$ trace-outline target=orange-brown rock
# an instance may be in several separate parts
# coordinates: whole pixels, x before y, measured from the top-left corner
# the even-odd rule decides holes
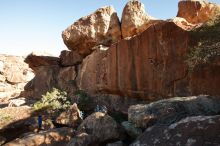
[[[75,128],[82,122],[82,118],[80,116],[80,110],[78,108],[76,103],[74,103],[74,104],[70,106],[70,108],[66,111],[62,112],[56,119],[56,123],[69,126],[70,127]]]
[[[135,35],[139,34],[145,30],[151,25],[156,22],[150,19],[154,19],[152,17],[148,15],[145,11],[144,4],[142,3],[138,0],[131,0],[133,1],[129,1],[124,8],[123,11],[121,23],[122,37],[124,38],[131,37]]]
[[[5,144],[5,146],[37,146],[48,145],[52,146],[65,145],[69,142],[73,133],[73,131],[71,128],[63,127],[64,128],[59,128],[46,131],[42,131],[38,133],[31,133],[21,138],[16,139],[10,142]]]
[[[83,58],[82,56],[75,51],[71,51],[63,50],[60,55],[59,58],[60,56],[60,61],[62,66],[73,66],[77,64],[80,64],[82,62]]]
[[[67,92],[68,94],[72,94],[74,93],[76,89],[76,85],[75,81],[76,75],[75,68],[74,66],[70,67],[61,67],[57,65],[52,65],[50,66],[45,66],[37,67],[37,69],[35,72],[35,76],[31,81],[26,84],[25,89],[26,92],[30,92],[30,96],[34,98],[40,98],[48,91],[55,87]]]
[[[121,94],[125,96],[140,97],[146,97],[151,98],[156,97],[160,97],[164,95],[171,96],[176,92],[174,90],[175,82],[185,77],[187,68],[184,62],[184,58],[187,51],[188,43],[188,36],[187,32],[178,27],[173,22],[162,22],[150,27],[140,35],[128,40],[123,40],[117,44],[111,46],[108,50],[104,49],[99,49],[94,52],[83,61],[79,82],[80,88],[91,92],[106,91],[113,93]]]
[[[29,82],[25,85],[25,90],[26,92],[30,92],[30,96],[33,98],[40,98],[48,91],[52,90],[53,87],[57,87],[57,83],[56,78],[58,74],[59,70],[59,66],[40,66],[42,67],[37,67],[37,70],[35,72],[35,77]]]
[[[139,35],[134,37],[129,40],[124,40],[108,48],[100,48],[95,51],[84,59],[82,65],[77,81],[79,88],[93,93],[102,92],[113,93],[125,96],[136,97],[141,97],[149,100],[158,99],[162,97],[183,96],[202,94],[216,95],[220,95],[220,90],[218,90],[218,84],[220,80],[219,72],[220,68],[219,63],[214,63],[208,64],[202,67],[197,71],[189,72],[189,68],[186,62],[187,57],[192,44],[191,43],[194,38],[192,38],[188,31],[182,29],[172,22],[166,22],[164,21],[151,26],[145,31]]]
[[[40,55],[37,51],[37,53],[34,52],[30,54],[26,57],[25,61],[29,66],[29,67],[35,71],[36,69],[37,71],[37,67],[46,66],[59,65],[59,59],[60,58],[51,56],[48,54],[41,54],[40,52]]]
[[[19,93],[24,90],[24,85],[34,77],[34,73],[33,72],[28,66],[28,64],[24,63],[24,57],[18,56],[4,55],[0,55],[0,100],[3,100],[4,98],[4,103],[7,104],[9,99],[12,98],[17,97],[21,94]]]
[[[178,17],[174,17],[176,18],[170,19],[167,21],[173,22],[178,26],[185,30],[190,31],[202,25],[198,24],[194,24],[187,22],[184,18]]]
[[[208,2],[204,0],[183,0],[185,1],[180,1],[178,5],[178,12],[177,17],[181,17],[185,19],[190,23],[194,24],[207,22],[210,18],[212,18],[218,14],[220,13],[220,6],[216,4]]]
[[[120,24],[117,14],[114,9],[113,7],[109,6],[98,9],[94,13],[87,16],[81,18],[70,26],[65,30],[64,30],[62,34],[63,40],[67,47],[71,50],[75,50],[80,54],[85,56],[91,53],[93,51],[90,49],[99,44],[107,45],[111,45],[111,44],[120,40],[121,39],[121,35]]]

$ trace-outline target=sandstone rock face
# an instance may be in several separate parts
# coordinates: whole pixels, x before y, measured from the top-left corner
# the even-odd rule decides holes
[[[74,93],[76,89],[75,78],[76,78],[75,67],[61,67],[57,65],[52,65],[50,66],[42,66],[35,68],[36,72],[35,71],[35,76],[31,81],[26,84],[25,88],[25,92],[28,92],[30,97],[37,99],[41,98],[47,91],[50,91],[55,87],[67,92],[68,94],[72,94]]]
[[[120,25],[118,17],[113,7],[109,6],[108,7],[104,7],[97,10],[94,13],[80,19],[70,26],[65,30],[64,30],[62,34],[63,40],[67,47],[71,50],[75,50],[80,54],[85,56],[91,53],[93,51],[90,49],[99,44],[108,45],[109,45],[120,40],[121,36]]]
[[[220,144],[220,138],[219,140],[220,132],[219,134],[220,128],[220,117],[219,115],[217,116],[204,116],[192,117],[188,117],[176,123],[170,125],[164,126],[154,126],[147,129],[131,146],[144,145],[150,146],[153,145],[159,146],[170,145],[183,145],[187,146],[212,145],[216,145],[216,146]]]
[[[107,57],[106,59],[108,47],[100,46],[98,46],[92,54],[87,57],[83,60],[82,65],[80,72],[80,73],[77,78],[77,84],[79,88],[87,91],[90,93],[94,93],[97,91],[103,90],[105,85],[107,85],[107,73],[106,75],[107,69]]]
[[[48,145],[53,146],[62,145],[66,145],[69,141],[72,135],[73,131],[71,128],[58,128],[60,129],[55,129],[47,131],[43,131],[39,133],[36,133],[30,134],[22,138],[18,139],[15,140],[4,145],[7,146],[35,146]]]
[[[146,128],[152,125],[157,124],[165,125],[169,125],[180,120],[180,119],[184,118],[188,116],[211,115],[217,115],[220,111],[220,101],[218,98],[206,96],[194,96],[190,97],[179,97],[168,99],[163,100],[144,105],[135,105],[130,107],[128,111],[128,120],[132,123],[137,127]]]
[[[59,72],[57,76],[58,77],[54,76],[54,80],[57,82],[57,86],[61,89],[65,91],[70,95],[70,94],[73,95],[76,90],[76,82],[75,80],[77,75],[76,71],[76,67],[72,66],[70,67],[63,67],[59,68]]]
[[[170,96],[174,95],[176,91],[175,84],[178,80],[180,80],[186,76],[187,67],[184,61],[185,54],[187,53],[188,41],[188,33],[175,25],[173,22],[162,22],[150,27],[140,35],[128,40],[123,40],[107,49],[98,49],[90,55],[84,59],[78,82],[80,88],[86,90],[95,92],[102,91],[119,94],[124,96],[135,97],[141,97],[150,99],[154,99],[154,97],[159,97],[163,95]]]
[[[177,17],[181,17],[184,18],[190,23],[194,24],[199,23],[203,23],[207,21],[211,18],[212,18],[216,15],[220,13],[220,6],[217,5],[213,3],[210,3],[204,0],[184,0],[179,2],[178,7],[179,7]]]
[[[59,65],[59,58],[50,56],[47,56],[47,54],[39,54],[34,52],[32,53],[26,57],[25,61],[29,66],[29,67],[35,71],[37,67],[46,66]]]
[[[83,57],[76,52],[78,51],[71,51],[63,50],[60,55],[60,59],[62,67],[63,66],[73,66],[81,63],[83,59]]]
[[[216,61],[203,66],[198,70],[193,72],[189,72],[189,66],[186,62],[190,48],[192,48],[191,43],[195,38],[188,34],[190,33],[182,29],[172,22],[161,22],[149,27],[146,31],[128,40],[123,40],[118,43],[113,45],[109,48],[103,49],[104,48],[99,48],[83,60],[82,66],[77,78],[78,87],[83,90],[89,91],[89,93],[105,92],[106,93],[117,94],[123,96],[142,98],[149,100],[154,100],[162,98],[177,96],[186,96],[203,94],[212,95],[220,95],[220,90],[218,90],[219,74],[219,58],[217,57]],[[213,46],[218,46],[218,43],[213,42]],[[215,35],[220,32],[215,31]],[[218,30],[219,25],[215,27]],[[217,34],[215,38],[219,38]],[[210,79],[213,82],[210,84]]]
[[[52,90],[53,87],[57,87],[57,85],[56,78],[59,72],[59,66],[41,66],[34,69],[38,72],[35,72],[35,77],[29,82],[25,85],[25,92],[29,92],[31,97],[37,99],[42,98],[42,94],[43,95],[48,91]]]
[[[171,19],[167,21],[173,22],[178,26],[185,30],[190,31],[202,25],[197,24],[193,24],[186,21],[186,19],[180,17],[176,17],[173,19]]]
[[[148,15],[145,11],[144,4],[143,4],[138,0],[131,0],[133,1],[129,1],[124,8],[122,16],[121,24],[122,36],[124,38],[131,37],[138,34],[142,33],[148,27],[151,25],[152,25],[153,22],[151,21],[152,17]]]
[[[82,120],[80,116],[80,112],[77,106],[77,104],[73,104],[68,110],[60,114],[56,119],[56,123],[62,124],[64,125],[68,125],[69,127],[73,127],[73,128],[78,126],[81,122]]]
[[[34,76],[33,72],[24,61],[24,58],[22,57],[6,55],[0,55],[0,100],[3,99],[7,99],[6,104],[8,100],[8,99],[12,98],[17,97],[21,94],[19,93],[24,90],[24,87],[27,82],[31,80]]]

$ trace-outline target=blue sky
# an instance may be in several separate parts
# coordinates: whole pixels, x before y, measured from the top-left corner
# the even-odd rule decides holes
[[[66,49],[61,36],[61,32],[75,21],[81,17],[89,14],[95,11],[97,8],[108,5],[113,5],[117,12],[120,18],[124,6],[128,0],[61,0],[0,0],[0,54],[26,55],[35,50],[46,51],[52,54],[58,55],[60,51]],[[166,19],[171,18],[176,16],[177,12],[178,5],[178,0],[141,0],[145,5],[145,9],[151,16],[162,19]],[[220,4],[220,0],[210,0],[213,2]]]

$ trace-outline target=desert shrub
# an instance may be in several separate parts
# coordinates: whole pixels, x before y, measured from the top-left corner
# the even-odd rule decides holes
[[[70,108],[70,101],[67,96],[67,93],[55,88],[53,88],[51,92],[47,92],[46,94],[42,96],[42,99],[34,104],[34,106],[33,106],[35,111],[40,111],[45,110],[49,112],[54,112],[67,109],[69,106]]]

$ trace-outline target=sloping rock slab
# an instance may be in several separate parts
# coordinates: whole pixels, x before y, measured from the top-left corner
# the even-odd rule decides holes
[[[69,141],[72,135],[73,131],[71,128],[69,128],[63,127],[65,128],[60,128],[47,131],[43,131],[39,133],[35,133],[31,134],[28,135],[23,137],[24,138],[17,139],[13,141],[6,144],[4,145],[7,146],[40,146],[44,145],[57,146],[66,145]]]
[[[170,146],[216,146],[220,145],[220,117],[219,115],[217,116],[206,116],[188,117],[176,123],[174,123],[169,126],[154,126],[149,128],[132,144],[130,146],[144,145],[145,146],[165,146],[163,145]]]
[[[182,119],[183,118],[190,116],[209,115],[216,115],[220,113],[220,99],[214,97],[206,96],[200,95],[202,96],[182,97],[177,97],[169,99],[162,100],[148,104],[144,105],[135,105],[130,107],[128,111],[128,118],[129,122],[133,123],[137,127],[146,128],[150,126],[155,124],[164,125],[169,125]]]

